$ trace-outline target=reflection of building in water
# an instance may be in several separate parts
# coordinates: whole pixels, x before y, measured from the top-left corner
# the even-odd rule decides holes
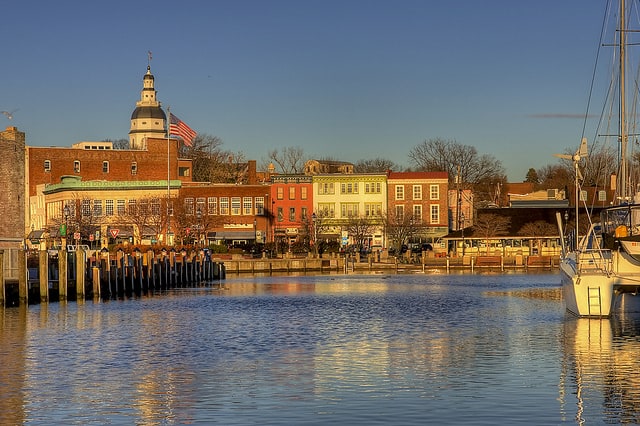
[[[27,404],[27,399],[25,393],[25,386],[26,374],[25,361],[27,357],[25,353],[26,341],[26,323],[25,319],[27,307],[22,305],[18,308],[5,310],[0,317],[0,361],[0,381],[3,385],[3,390],[0,394],[0,424],[7,425],[12,424],[16,425],[25,423],[25,415],[24,408]]]
[[[640,317],[632,318],[614,317],[610,319],[573,318],[565,320],[564,339],[564,360],[559,391],[562,412],[568,417],[573,415],[578,425],[599,418],[606,419],[606,423],[625,424],[640,424],[640,372],[637,368],[637,361],[640,355]]]

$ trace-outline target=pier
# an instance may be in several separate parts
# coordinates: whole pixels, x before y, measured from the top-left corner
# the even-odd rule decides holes
[[[332,253],[320,257],[311,255],[254,258],[240,255],[213,254],[205,250],[163,250],[157,253],[152,250],[142,252],[137,249],[130,253],[119,250],[113,254],[106,250],[86,250],[80,248],[72,250],[40,251],[26,257],[25,280],[10,280],[0,279],[0,302],[5,306],[54,302],[61,301],[112,299],[136,296],[177,288],[220,285],[227,275],[259,274],[268,275],[277,274],[356,273],[440,273],[463,272],[471,273],[539,270],[553,270],[558,268],[559,256],[532,256],[470,255],[455,257],[443,257],[427,256],[401,257],[370,255],[365,257]]]
[[[16,306],[20,304],[32,304],[65,301],[112,299],[136,296],[176,288],[218,285],[225,278],[226,270],[224,263],[211,257],[207,251],[163,251],[157,254],[152,249],[145,252],[134,250],[131,254],[120,250],[114,253],[104,250],[86,250],[79,248],[75,250],[42,250],[36,254],[30,253],[26,260],[26,279],[14,281],[0,279],[0,299],[4,306]]]

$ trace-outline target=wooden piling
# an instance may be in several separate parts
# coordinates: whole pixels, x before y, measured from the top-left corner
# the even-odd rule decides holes
[[[84,300],[86,294],[85,287],[86,260],[86,253],[84,249],[77,247],[76,252],[76,291],[76,300]]]
[[[40,293],[40,303],[47,303],[49,300],[49,295],[48,280],[49,276],[48,265],[48,252],[45,250],[41,250],[39,253],[39,269],[40,273],[39,277]]]
[[[6,305],[6,289],[4,277],[4,250],[0,249],[0,302],[2,303],[2,307]]]

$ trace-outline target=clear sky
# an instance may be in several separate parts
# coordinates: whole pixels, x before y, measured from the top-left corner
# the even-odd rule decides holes
[[[502,160],[511,181],[523,181],[529,167],[537,168],[557,161],[551,154],[578,147],[582,129],[580,114],[584,114],[604,5],[604,1],[584,0],[386,0],[318,0],[86,1],[44,1],[23,0],[3,4],[0,110],[15,111],[13,120],[0,116],[4,126],[13,125],[26,133],[28,146],[70,146],[73,142],[128,138],[130,117],[140,92],[147,65],[147,51],[152,51],[152,66],[159,101],[198,132],[221,137],[224,149],[243,152],[248,159],[264,160],[269,149],[298,146],[310,157],[329,157],[349,161],[382,157],[408,167],[408,151],[425,140],[435,138],[453,139]]]

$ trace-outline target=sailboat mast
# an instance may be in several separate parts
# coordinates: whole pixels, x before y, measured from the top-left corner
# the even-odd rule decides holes
[[[620,92],[619,95],[619,116],[620,160],[619,183],[619,193],[622,198],[622,201],[626,201],[628,196],[627,181],[628,177],[627,164],[627,143],[626,120],[626,83],[625,79],[626,63],[626,13],[625,0],[620,0],[620,8],[619,51],[619,76],[620,80],[619,88]]]

